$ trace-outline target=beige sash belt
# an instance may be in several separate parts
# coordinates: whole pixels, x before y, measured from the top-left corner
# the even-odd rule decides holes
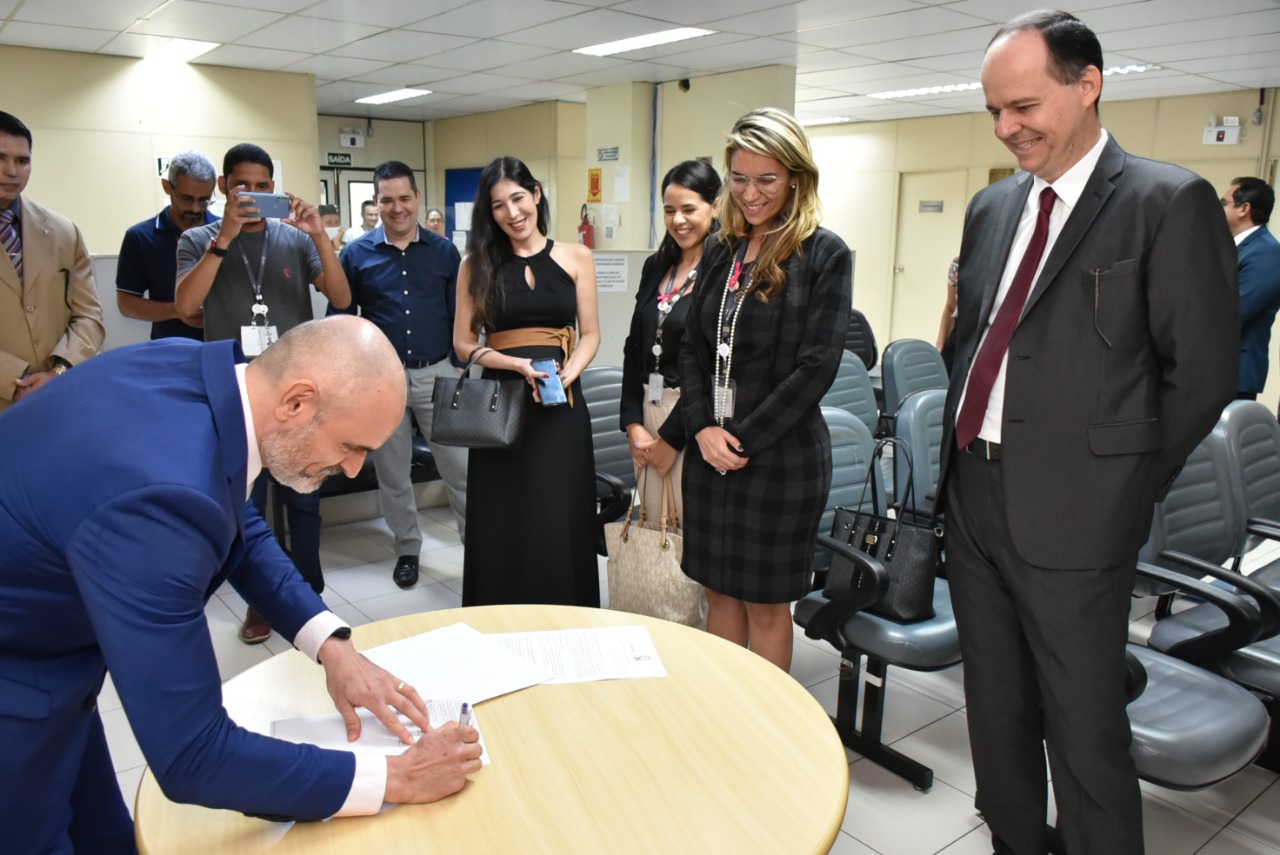
[[[564,352],[566,362],[576,346],[577,340],[576,329],[570,325],[562,328],[523,328],[491,332],[486,334],[486,344],[496,350],[501,351],[516,348],[534,346],[557,346]],[[570,406],[574,403],[572,387],[565,389]]]

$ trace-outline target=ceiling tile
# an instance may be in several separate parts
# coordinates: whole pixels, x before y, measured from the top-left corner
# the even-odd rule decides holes
[[[932,70],[969,73],[977,77],[980,72],[985,53],[979,50],[935,56],[916,57],[911,60],[912,65]]]
[[[948,5],[948,9],[982,18],[996,24],[1002,24],[1017,16],[1038,7],[1033,3],[1029,3],[1025,0],[963,0]],[[1083,13],[1089,10],[1111,7],[1115,0],[1075,0],[1070,4],[1072,13],[1088,22],[1088,16]]]
[[[687,54],[693,52],[709,51],[724,45],[737,44],[745,44],[751,37],[736,33],[715,33],[708,35],[615,55],[621,58],[634,61],[645,61],[654,60],[665,63],[668,57]],[[794,43],[780,42],[784,51],[789,47],[792,55],[797,53]]]
[[[795,37],[804,43],[835,49],[872,44],[896,39],[909,38],[953,31],[983,25],[983,21],[973,17],[957,13],[941,7],[901,12],[834,25],[800,31]]]
[[[779,64],[784,65],[795,65],[798,52],[797,44],[775,39],[755,38],[739,42],[660,56],[660,62],[682,65],[711,72],[740,62],[746,67],[756,67]]]
[[[404,62],[425,58],[429,60],[436,54],[468,44],[471,40],[463,37],[402,30],[389,30],[330,50],[330,54],[368,59],[382,59],[397,62]]]
[[[842,51],[830,50],[817,50],[801,54],[797,58],[797,73],[813,72],[858,67],[876,63],[876,60]]]
[[[317,106],[321,107],[333,104],[351,102],[358,98],[366,97],[386,91],[386,87],[381,85],[348,81],[339,81],[318,86],[316,90]]]
[[[701,0],[697,3],[686,0],[628,0],[611,7],[615,11],[643,16],[681,26],[704,25],[708,22],[737,15],[747,15],[774,7],[792,4],[781,0]]]
[[[533,44],[569,50],[661,31],[669,27],[654,19],[625,14],[606,9],[595,9],[562,20],[529,28],[521,34],[521,40]]]
[[[472,38],[490,38],[521,32],[525,29],[590,11],[590,7],[568,2],[557,2],[553,0],[477,0],[459,8],[420,20],[408,28],[430,32],[468,36]]]
[[[133,25],[129,30],[139,33],[224,43],[230,42],[283,18],[279,13],[247,9],[232,10],[224,6],[192,0],[175,0],[161,8],[147,18]]]
[[[327,55],[303,55],[303,59],[282,69],[289,72],[310,73],[327,80],[342,80],[387,68],[391,65],[385,61],[360,59]]]
[[[525,83],[521,85],[510,87],[504,91],[507,96],[531,101],[560,100],[573,100],[578,101],[585,100],[585,86],[558,82],[543,82],[541,83]]]
[[[626,64],[625,60],[615,58],[595,57],[563,51],[550,55],[499,67],[493,70],[497,73],[533,80],[543,80],[564,78],[572,75],[596,72],[618,67]]]
[[[114,35],[112,31],[12,21],[5,25],[0,37],[5,44],[30,47],[87,52],[94,52],[113,39]]]
[[[113,0],[107,3],[99,0],[63,0],[59,2],[27,0],[13,16],[14,20],[35,23],[63,25],[73,21],[77,27],[121,31],[133,26],[138,19],[157,7],[161,0]],[[8,9],[0,10],[0,16],[6,16],[12,11],[16,3],[7,3]]]
[[[224,45],[197,58],[194,62],[198,64],[206,64],[254,69],[298,71],[303,69],[285,68],[308,58],[308,54],[292,51],[285,51],[235,45]]]
[[[1251,89],[1280,87],[1280,65],[1274,65],[1266,68],[1259,68],[1248,71],[1235,71],[1214,73],[1211,77],[1211,81],[1220,81],[1234,85],[1246,87]]]
[[[475,73],[452,78],[439,83],[437,91],[442,94],[463,95],[469,95],[483,93],[499,93],[510,87],[527,84],[531,81],[518,78],[501,75],[482,73]]]
[[[806,0],[792,5],[781,5],[748,14],[741,14],[734,8],[727,17],[709,22],[706,26],[714,29],[758,35],[780,35],[847,22],[853,20],[921,8],[923,4],[909,0],[860,0],[854,3],[847,0]]]
[[[290,14],[300,11],[313,4],[316,0],[215,0],[221,5],[243,8],[247,8],[277,12],[283,14]]]
[[[171,38],[125,32],[118,35],[97,51],[103,54],[141,58],[145,57],[148,52],[170,42]]]
[[[973,50],[984,51],[994,31],[991,27],[985,25],[966,29],[917,37],[893,40],[872,44],[860,45],[855,52],[881,61],[900,61]]]
[[[22,0],[0,0],[0,18],[7,18]]]
[[[311,53],[324,53],[346,44],[382,31],[380,27],[356,23],[329,21],[299,16],[290,16],[236,41],[253,46],[295,50]]]
[[[819,100],[828,98],[841,97],[845,96],[849,93],[839,90],[818,87],[802,86],[798,85],[796,89],[796,101],[798,105],[804,102]]]
[[[404,63],[390,66],[383,69],[350,76],[356,81],[384,84],[389,87],[412,88],[424,87],[432,90],[436,83],[459,76],[460,72],[421,65]]]
[[[1223,72],[1246,71],[1264,68],[1273,65],[1280,65],[1280,51],[1237,54],[1196,59],[1180,60],[1166,63],[1166,67],[1189,74],[1207,74],[1215,72]]]
[[[485,40],[476,42],[426,57],[419,61],[435,67],[454,69],[460,72],[487,70],[558,53],[557,49],[497,40]]]
[[[1261,35],[1245,35],[1232,39],[1205,40],[1178,44],[1148,46],[1129,51],[1130,55],[1140,56],[1143,60],[1157,63],[1170,62],[1185,59],[1197,59],[1218,56],[1227,56],[1237,53],[1275,52],[1277,48],[1277,41],[1274,35],[1259,34]]]
[[[328,20],[373,25],[388,28],[401,27],[429,16],[464,4],[468,0],[433,0],[426,2],[419,0],[323,0],[301,11],[302,15]]]
[[[1115,31],[1137,28],[1147,28],[1155,23],[1164,24],[1221,17],[1275,8],[1274,0],[1213,0],[1212,4],[1201,0],[1160,0],[1158,17],[1154,16],[1151,2],[1130,2],[1094,10],[1088,16],[1088,24],[1100,37],[1105,47],[1106,43],[1105,36]]]
[[[1273,5],[1269,10],[1202,20],[1164,24],[1157,24],[1138,29],[1123,30],[1100,37],[1105,49],[1124,51],[1164,44],[1189,43],[1200,41],[1280,33],[1280,9]]]
[[[850,69],[801,74],[797,75],[797,83],[809,86],[817,86],[848,91],[849,87],[860,88],[862,83],[888,79],[922,75],[927,73],[936,74],[940,77],[949,75],[920,68],[912,65],[899,63],[879,63]]]
[[[659,83],[695,76],[695,69],[662,63],[643,63],[637,62],[602,70],[560,78],[563,82],[577,84],[590,88],[632,81]]]

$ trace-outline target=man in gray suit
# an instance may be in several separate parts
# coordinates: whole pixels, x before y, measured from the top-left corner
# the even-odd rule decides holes
[[[996,135],[1016,157],[1023,171],[978,193],[968,209],[959,265],[956,365],[948,395],[940,492],[946,515],[948,576],[961,639],[978,807],[989,824],[996,852],[1041,855],[1046,851],[1046,773],[1041,743],[1047,745],[1061,832],[1069,853],[1143,854],[1141,805],[1126,713],[1124,649],[1137,554],[1147,535],[1155,502],[1235,393],[1239,329],[1234,247],[1211,185],[1184,169],[1130,156],[1102,129],[1097,106],[1102,84],[1102,52],[1096,36],[1071,14],[1034,11],[1003,26],[988,47],[982,70],[983,91]]]

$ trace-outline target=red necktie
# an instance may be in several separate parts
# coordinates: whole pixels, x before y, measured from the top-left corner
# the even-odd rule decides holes
[[[1050,217],[1056,198],[1053,188],[1047,187],[1040,194],[1038,215],[1031,240],[1020,262],[1010,287],[989,329],[970,370],[967,389],[956,423],[956,441],[959,448],[964,449],[977,438],[987,410],[992,390],[1027,298],[1047,242]]]

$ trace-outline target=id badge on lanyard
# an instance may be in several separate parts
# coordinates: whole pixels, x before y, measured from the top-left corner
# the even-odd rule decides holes
[[[255,274],[250,266],[248,258],[242,246],[239,248],[254,295],[254,302],[251,308],[252,316],[251,324],[242,325],[240,336],[244,355],[251,358],[260,355],[279,338],[277,328],[268,322],[268,307],[262,299],[262,283],[264,276],[270,232],[264,221],[263,244],[259,268]]]

